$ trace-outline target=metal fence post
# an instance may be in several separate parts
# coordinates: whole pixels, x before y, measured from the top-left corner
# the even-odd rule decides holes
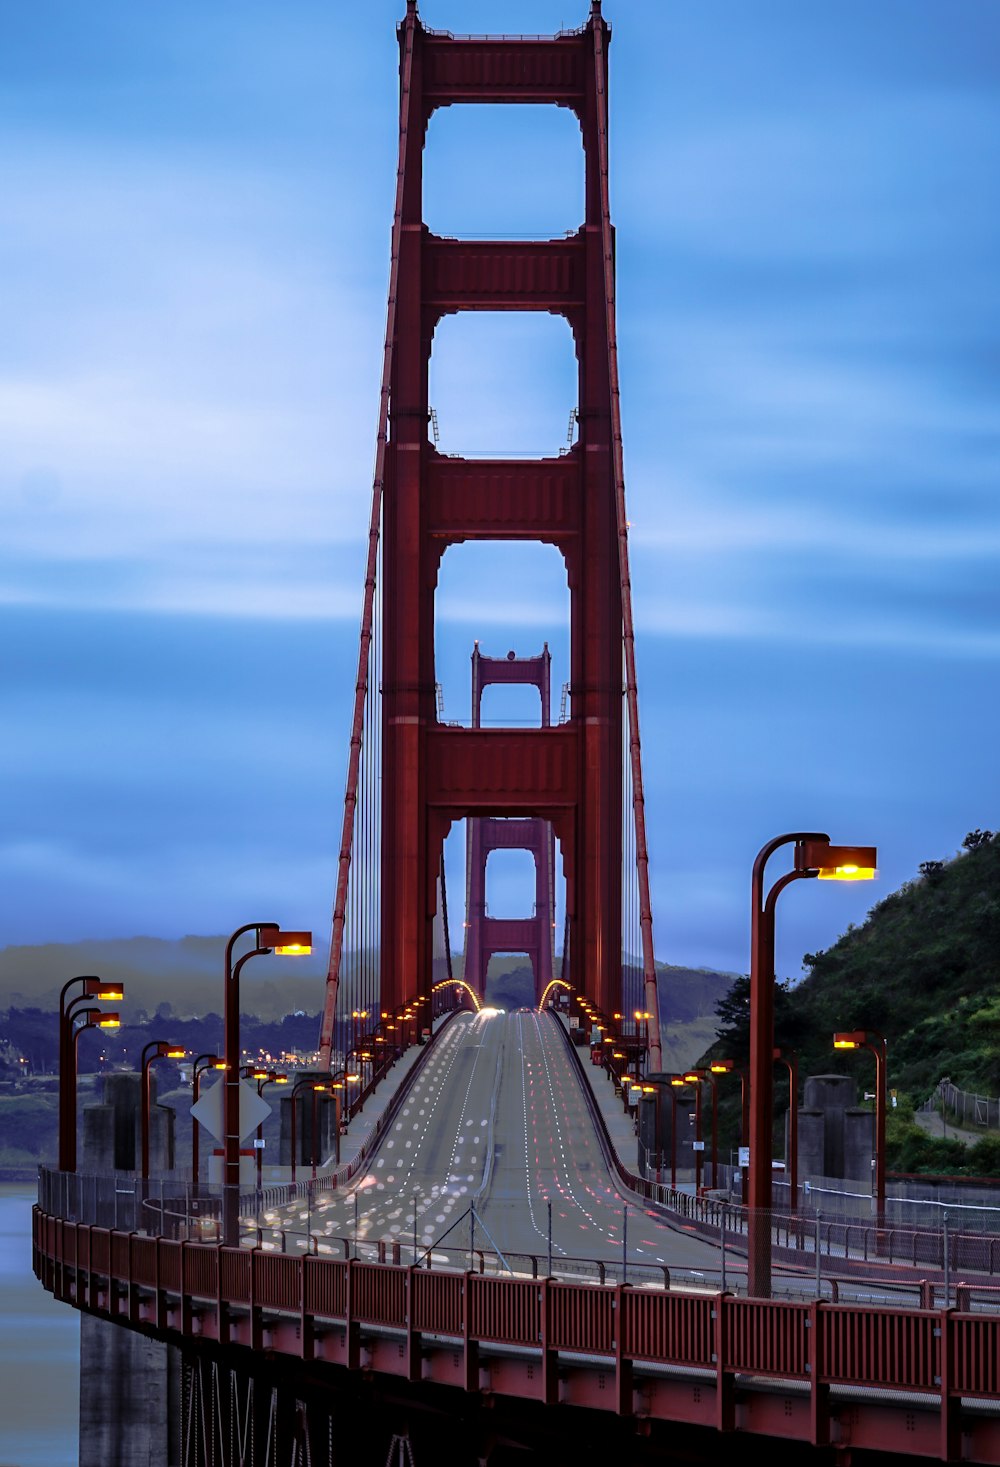
[[[547,1266],[548,1276],[551,1277],[552,1273],[552,1203],[550,1198],[547,1203],[548,1228],[547,1253]]]
[[[821,1216],[820,1211],[817,1207],[815,1218],[815,1259],[816,1293],[817,1299],[821,1299],[822,1295],[821,1239]]]
[[[950,1262],[949,1215],[946,1210],[943,1214],[942,1230],[943,1246],[944,1299],[944,1307],[947,1311],[950,1307]]]
[[[726,1224],[727,1216],[725,1206],[721,1208],[720,1221],[721,1270],[721,1293],[727,1292],[726,1247]]]

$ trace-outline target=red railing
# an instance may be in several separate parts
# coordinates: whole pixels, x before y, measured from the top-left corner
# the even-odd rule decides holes
[[[891,1387],[899,1381],[905,1383],[902,1388],[934,1391],[941,1376],[940,1359],[941,1326],[947,1317],[937,1312],[888,1310],[856,1306],[830,1305],[819,1313],[820,1346],[819,1355],[826,1381],[832,1382],[846,1379],[872,1387]]]
[[[549,1349],[701,1368],[714,1367],[719,1338],[725,1340],[723,1370],[801,1380],[813,1375],[825,1383],[933,1392],[939,1387],[943,1351],[949,1350],[952,1393],[985,1397],[1000,1395],[1000,1315],[962,1314],[952,1310],[884,1309],[868,1305],[788,1302],[712,1294],[697,1295],[599,1285],[460,1274],[329,1259],[317,1255],[294,1256],[143,1237],[80,1224],[65,1225],[35,1210],[35,1272],[50,1289],[55,1274],[91,1276],[169,1295],[189,1303],[220,1300],[225,1305],[335,1321],[343,1320],[473,1339],[483,1343]],[[720,1336],[719,1310],[726,1316]]]
[[[437,1273],[415,1269],[409,1270],[411,1310],[413,1326],[418,1331],[433,1331],[450,1336],[461,1336],[463,1332],[465,1280],[462,1275]]]

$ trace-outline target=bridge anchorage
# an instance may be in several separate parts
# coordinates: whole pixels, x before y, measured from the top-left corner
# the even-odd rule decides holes
[[[648,1057],[644,1081],[671,1082],[662,1072],[648,879],[619,411],[612,235],[608,202],[607,25],[595,0],[585,26],[550,37],[460,37],[425,29],[411,0],[401,27],[399,156],[386,336],[359,659],[321,1041],[322,1070],[310,1098],[369,1127],[344,1158],[318,1157],[317,1179],[259,1188],[238,1198],[239,1236],[220,1235],[221,1195],[192,1178],[42,1173],[33,1234],[33,1268],[45,1287],[115,1337],[177,1349],[178,1452],[151,1441],[149,1467],[314,1467],[408,1461],[415,1467],[505,1467],[510,1461],[718,1462],[721,1434],[753,1435],[772,1466],[916,1456],[1000,1464],[1000,1316],[993,1293],[1000,1252],[985,1240],[768,1214],[762,1223],[730,1200],[678,1191],[628,1170],[611,1134],[625,1112],[596,1064],[583,1065],[567,1031],[594,1041],[591,1059]],[[433,236],[422,220],[422,159],[427,122],[438,106],[549,102],[572,109],[581,124],[586,166],[585,221],[567,239],[484,243]],[[579,366],[579,443],[557,458],[474,460],[443,455],[429,439],[428,364],[436,325],[446,313],[478,309],[557,312],[571,324]],[[449,544],[513,539],[556,545],[567,567],[571,624],[569,717],[551,722],[549,656],[473,658],[473,726],[446,724],[437,703],[433,611],[440,561]],[[535,916],[514,934],[485,913],[486,856],[503,842],[532,852],[536,869]],[[531,954],[537,1008],[504,1016],[479,1003],[489,954],[502,944]],[[450,826],[468,821],[464,977],[452,963],[442,847]],[[541,721],[531,730],[483,727],[481,690],[499,679],[538,687]],[[773,1297],[749,1297],[750,1236],[764,1234],[782,1275]],[[554,925],[557,876],[566,883],[561,955]]]

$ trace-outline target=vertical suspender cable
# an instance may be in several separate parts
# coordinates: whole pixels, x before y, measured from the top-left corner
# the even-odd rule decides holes
[[[404,168],[410,117],[411,76],[415,28],[418,22],[414,8],[409,7],[404,24],[405,36],[401,83],[399,149],[391,249],[391,259],[377,439],[358,664],[344,810],[325,998],[319,1041],[319,1067],[329,1070],[343,947],[348,887],[351,865],[363,727],[369,680],[369,671],[388,428],[402,219]]]
[[[608,107],[603,23],[598,14],[593,21],[602,224],[602,239],[612,423],[612,449],[618,535],[629,738],[643,962],[644,1006],[651,1014],[648,1031],[650,1070],[658,1071],[662,1065],[649,881],[639,726],[627,524],[625,498],[615,307],[615,284],[609,197]]]

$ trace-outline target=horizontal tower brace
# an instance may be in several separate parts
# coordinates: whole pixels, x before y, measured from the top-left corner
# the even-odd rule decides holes
[[[428,452],[425,463],[426,524],[430,536],[448,543],[479,539],[539,541],[564,546],[581,532],[581,454],[575,449],[560,457],[535,460],[473,460]]]
[[[428,236],[423,245],[423,306],[435,317],[457,310],[539,310],[569,315],[583,309],[585,297],[585,236],[581,233],[570,238],[527,243],[498,241],[474,242]]]
[[[423,43],[423,98],[427,115],[436,107],[458,103],[550,102],[580,108],[584,99],[587,53],[582,35],[547,39],[479,39],[468,41],[424,32]]]
[[[458,818],[473,815],[529,815],[550,818],[578,801],[578,731],[573,724],[533,730],[471,730],[440,727],[426,730],[427,804]]]

